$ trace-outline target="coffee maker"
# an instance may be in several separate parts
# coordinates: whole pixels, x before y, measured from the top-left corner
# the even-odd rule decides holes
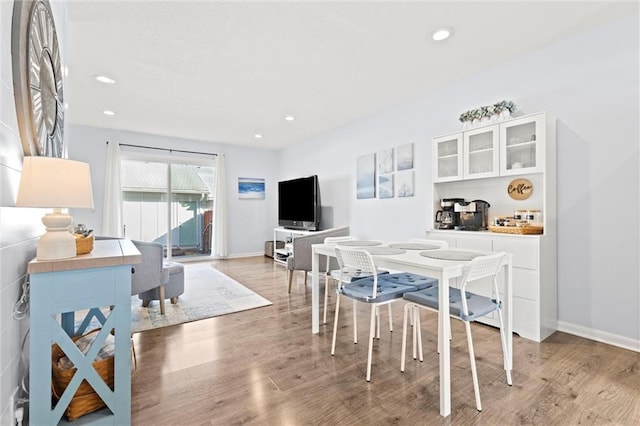
[[[459,227],[457,229],[469,231],[488,230],[488,209],[491,205],[489,203],[483,200],[476,200],[469,202],[456,202],[453,210],[459,214]]]
[[[462,198],[449,198],[447,199],[441,199],[440,203],[442,210],[437,210],[435,217],[435,229],[454,229],[459,226],[460,218],[460,214],[454,210],[455,204],[458,203],[463,203],[466,201]]]

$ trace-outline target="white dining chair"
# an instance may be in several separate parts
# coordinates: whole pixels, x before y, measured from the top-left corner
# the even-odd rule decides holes
[[[328,297],[329,293],[328,289],[329,285],[328,280],[335,280],[338,284],[343,283],[348,283],[371,275],[371,273],[357,269],[347,267],[341,268],[328,270],[325,275],[325,297],[324,304],[323,323],[326,324],[327,322]],[[353,236],[346,236],[344,237],[329,237],[325,238],[325,244],[336,246],[345,241],[354,241],[357,239]],[[391,309],[389,305],[389,321],[390,331],[393,331],[393,326],[391,318]],[[376,274],[387,274],[389,271],[378,268],[377,267]],[[356,323],[355,310],[355,300],[354,303],[354,323]],[[357,335],[357,326],[354,329],[354,336]],[[327,262],[327,269],[330,269],[330,264]]]
[[[450,317],[464,322],[467,338],[477,410],[482,411],[474,351],[470,323],[475,320],[492,312],[497,312],[500,328],[500,335],[502,347],[504,368],[508,385],[512,385],[511,373],[508,363],[509,357],[502,313],[502,306],[499,296],[497,278],[505,257],[507,253],[497,253],[492,255],[480,256],[470,261],[459,288],[449,287]],[[405,306],[404,311],[403,332],[401,362],[401,371],[404,372],[405,366],[406,336],[408,315],[414,315],[413,340],[415,359],[415,345],[419,347],[421,360],[422,358],[422,343],[418,308],[439,311],[439,287],[435,286],[432,288],[404,294],[403,298],[408,301]],[[492,297],[483,296],[467,291],[467,286],[472,283],[485,278],[492,278]]]
[[[358,302],[371,304],[366,380],[370,382],[373,342],[374,338],[379,336],[379,306],[401,300],[403,295],[407,292],[416,290],[415,286],[404,285],[392,281],[394,275],[390,274],[378,275],[376,266],[372,257],[369,253],[361,249],[345,248],[337,246],[335,250],[341,272],[350,269],[361,271],[371,276],[346,283],[344,277],[345,273],[341,273],[340,285],[336,293],[337,294],[332,342],[331,354],[335,355],[340,303],[341,297],[346,297]],[[356,308],[354,303],[353,315],[354,323],[354,343],[357,343]]]
[[[325,275],[325,288],[324,303],[323,324],[327,324],[327,315],[328,299],[330,291],[330,282],[335,281],[339,284],[341,269],[331,269],[331,262],[326,262],[327,268]],[[351,241],[355,240],[355,236],[341,236],[337,237],[328,237],[324,239],[324,244],[335,246],[337,243],[345,241]]]

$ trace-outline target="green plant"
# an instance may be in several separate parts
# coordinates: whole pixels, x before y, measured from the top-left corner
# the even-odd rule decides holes
[[[484,106],[469,110],[460,114],[459,119],[460,122],[470,122],[477,118],[479,120],[485,117],[490,117],[492,116],[508,110],[511,113],[515,111],[516,105],[511,101],[503,100],[492,105]]]

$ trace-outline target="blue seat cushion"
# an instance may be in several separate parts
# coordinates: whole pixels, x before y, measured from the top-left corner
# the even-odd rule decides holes
[[[401,273],[397,273],[385,275],[378,278],[379,280],[383,280],[387,282],[403,285],[415,287],[415,291],[416,290],[430,289],[438,285],[438,280],[434,278],[425,277],[417,274],[403,272]]]
[[[338,291],[343,295],[361,302],[368,303],[380,303],[394,299],[401,299],[405,293],[415,291],[415,287],[393,283],[384,280],[378,279],[377,293],[375,299],[373,296],[373,277],[366,277],[346,284]]]
[[[465,315],[463,312],[461,293],[459,289],[449,287],[450,315],[456,316],[465,321],[473,321],[478,318],[484,316],[493,311],[499,309],[499,304],[493,299],[470,292],[465,292],[469,314]],[[433,288],[407,293],[403,295],[404,299],[435,310],[439,309],[439,286]]]

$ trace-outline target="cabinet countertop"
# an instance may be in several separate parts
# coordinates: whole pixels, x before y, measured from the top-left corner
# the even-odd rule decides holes
[[[441,233],[454,236],[454,235],[473,236],[491,237],[506,238],[539,238],[545,236],[545,234],[512,234],[506,233],[492,232],[488,230],[478,231],[450,230],[441,229],[430,229],[426,232],[433,233]]]
[[[91,253],[76,256],[68,259],[54,260],[40,260],[35,259],[28,263],[28,273],[42,273],[94,268],[123,265],[128,264],[137,264],[142,262],[140,253],[130,240],[122,239],[114,239],[112,240],[99,240],[94,242],[94,247]]]

